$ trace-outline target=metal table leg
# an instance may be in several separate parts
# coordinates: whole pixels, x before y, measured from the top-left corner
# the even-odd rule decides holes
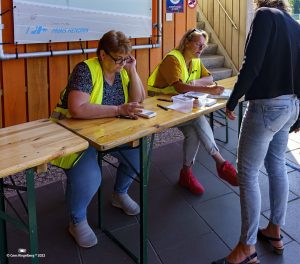
[[[39,263],[38,254],[38,244],[37,231],[36,210],[35,194],[34,181],[34,173],[33,169],[28,169],[26,172],[27,193],[28,197],[28,227],[30,242],[30,253],[34,256],[32,259],[32,263],[35,264]]]
[[[140,140],[139,148],[140,152],[140,171],[139,175],[140,181],[140,234],[140,256],[138,257],[134,254],[120,241],[108,230],[104,228],[103,221],[104,223],[101,202],[101,190],[99,187],[98,194],[98,218],[99,226],[106,235],[120,246],[136,263],[140,263],[147,264],[148,258],[147,246],[148,242],[147,233],[147,228],[148,224],[147,220],[148,202],[147,193],[149,173],[150,162],[150,158],[153,146],[154,139],[154,135],[152,135],[151,140],[149,145],[146,137],[141,139]],[[101,172],[102,172],[102,159],[105,153],[98,152],[98,161]]]

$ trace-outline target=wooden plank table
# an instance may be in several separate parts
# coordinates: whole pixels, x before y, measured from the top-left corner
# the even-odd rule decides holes
[[[158,101],[156,96],[147,98],[143,104],[146,109],[154,111],[158,114],[150,119],[139,118],[138,120],[133,120],[114,118],[107,118],[87,120],[64,119],[59,121],[61,125],[87,140],[93,146],[101,152],[113,149],[127,143],[140,140],[140,158],[141,162],[140,187],[141,222],[140,223],[140,258],[135,260],[136,262],[147,263],[147,203],[147,189],[149,169],[149,160],[147,160],[147,143],[145,137],[156,133],[168,128],[181,124],[205,114],[208,114],[220,109],[224,108],[226,104],[226,100],[219,99],[215,105],[208,107],[203,107],[200,109],[194,108],[192,112],[188,113],[182,113],[171,110],[166,111],[156,106],[158,103],[165,106],[172,104],[168,102]],[[237,77],[233,77],[217,82],[227,88],[232,88]],[[158,96],[161,97],[170,98],[170,96]]]
[[[38,248],[36,218],[35,193],[34,184],[34,169],[45,169],[48,162],[56,158],[64,156],[73,153],[80,152],[88,147],[88,142],[75,134],[55,123],[47,119],[44,119],[35,121],[0,129],[0,220],[0,263],[8,263],[7,254],[6,221],[9,221],[17,227],[29,233],[30,243],[30,255],[32,255],[32,263],[38,263]],[[22,187],[27,189],[28,225],[23,222],[11,216],[5,212],[4,193],[4,189],[3,178],[25,170],[26,172],[26,187]]]

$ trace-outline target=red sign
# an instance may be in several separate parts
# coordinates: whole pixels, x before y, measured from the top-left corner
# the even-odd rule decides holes
[[[195,8],[197,5],[197,0],[187,0],[188,6],[190,8]]]

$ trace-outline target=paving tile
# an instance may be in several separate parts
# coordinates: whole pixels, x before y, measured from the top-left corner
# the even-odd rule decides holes
[[[299,139],[296,141],[292,139],[291,135],[290,133],[287,147],[287,151],[296,150],[294,149],[299,149],[300,147],[300,141]],[[299,133],[298,136],[299,138]]]
[[[166,145],[159,148],[153,150],[151,160],[152,163],[159,167],[161,167],[167,165],[176,163],[178,164],[182,164],[183,162],[182,143],[182,141],[180,141],[175,143]]]
[[[191,205],[187,203],[177,190],[172,185],[164,191],[159,190],[149,191],[149,205],[148,209],[149,237],[155,249],[156,248],[165,248],[176,241],[184,241],[188,240],[192,237],[197,236],[197,237],[210,232],[210,230],[207,225],[192,207]]]
[[[276,255],[272,253],[270,253],[259,258],[261,262],[261,263],[277,264],[299,264],[300,262],[300,245],[293,241],[285,246],[284,254],[281,256]]]
[[[287,162],[292,162],[292,163],[297,165],[296,168],[297,166],[300,170],[300,148],[293,150],[287,152],[286,155]]]
[[[290,191],[294,193],[295,195],[300,196],[300,172],[298,171],[293,171],[288,174],[289,176],[289,185]]]
[[[284,226],[282,228],[283,231],[290,236],[292,240],[294,240],[298,243],[300,244],[300,227],[299,223],[300,213],[300,200],[299,198],[297,199],[289,202],[288,204],[286,218],[286,222]],[[265,211],[267,212],[262,213],[268,218],[270,214],[270,211]]]
[[[40,259],[41,263],[63,263],[68,261],[68,263],[80,263],[76,252],[75,243],[67,232],[68,218],[66,211],[63,189],[61,182],[58,182],[36,189],[38,238],[39,240],[39,253],[45,254],[45,258]],[[29,254],[30,251],[28,235],[16,229],[10,225],[7,225],[8,241],[9,248],[8,252],[14,254],[20,248],[25,248]],[[11,263],[30,263],[29,259],[22,259],[19,258],[15,259],[10,259]],[[16,204],[17,197],[12,197],[12,203]],[[21,209],[23,217],[25,215]],[[16,206],[20,209],[20,205]]]
[[[148,186],[148,190],[153,190],[162,189],[162,190],[167,187],[166,186],[170,185],[170,183],[168,180],[161,167],[154,164],[152,164],[152,166],[150,168],[150,172]]]
[[[237,152],[236,151],[238,140],[238,133],[230,128],[229,129],[228,131],[229,135],[228,142],[226,143],[224,142],[226,138],[226,133],[224,128],[218,128],[214,129],[214,136],[218,145],[223,147],[227,149],[229,151],[233,153]]]
[[[87,249],[78,248],[82,260],[82,264],[98,263],[105,264],[112,264],[110,263],[119,264],[131,264],[135,263],[118,245],[105,235],[104,234],[100,236],[98,236],[98,244],[95,246],[91,248]],[[70,262],[65,262],[68,263],[72,263]]]
[[[176,239],[172,242],[171,242],[163,248],[154,246],[158,253],[161,259],[164,264],[194,264],[198,263],[203,264],[208,264],[215,260],[223,257],[229,253],[229,249],[222,242],[214,233],[211,233],[200,236],[195,235],[188,237],[184,240]]]
[[[239,198],[236,194],[232,193],[208,201],[204,203],[195,206],[195,208],[198,213],[205,221],[210,227],[230,248],[234,247],[239,239],[241,226],[240,207]]]

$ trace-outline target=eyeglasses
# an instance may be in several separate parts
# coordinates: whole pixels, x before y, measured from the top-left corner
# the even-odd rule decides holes
[[[104,50],[107,55],[115,62],[115,64],[123,65],[124,63],[128,63],[132,60],[131,59],[130,57],[122,58],[114,58],[110,53],[105,50]]]
[[[202,50],[206,48],[207,46],[207,44],[203,43],[199,43],[195,41],[192,42],[194,42],[196,47]]]

